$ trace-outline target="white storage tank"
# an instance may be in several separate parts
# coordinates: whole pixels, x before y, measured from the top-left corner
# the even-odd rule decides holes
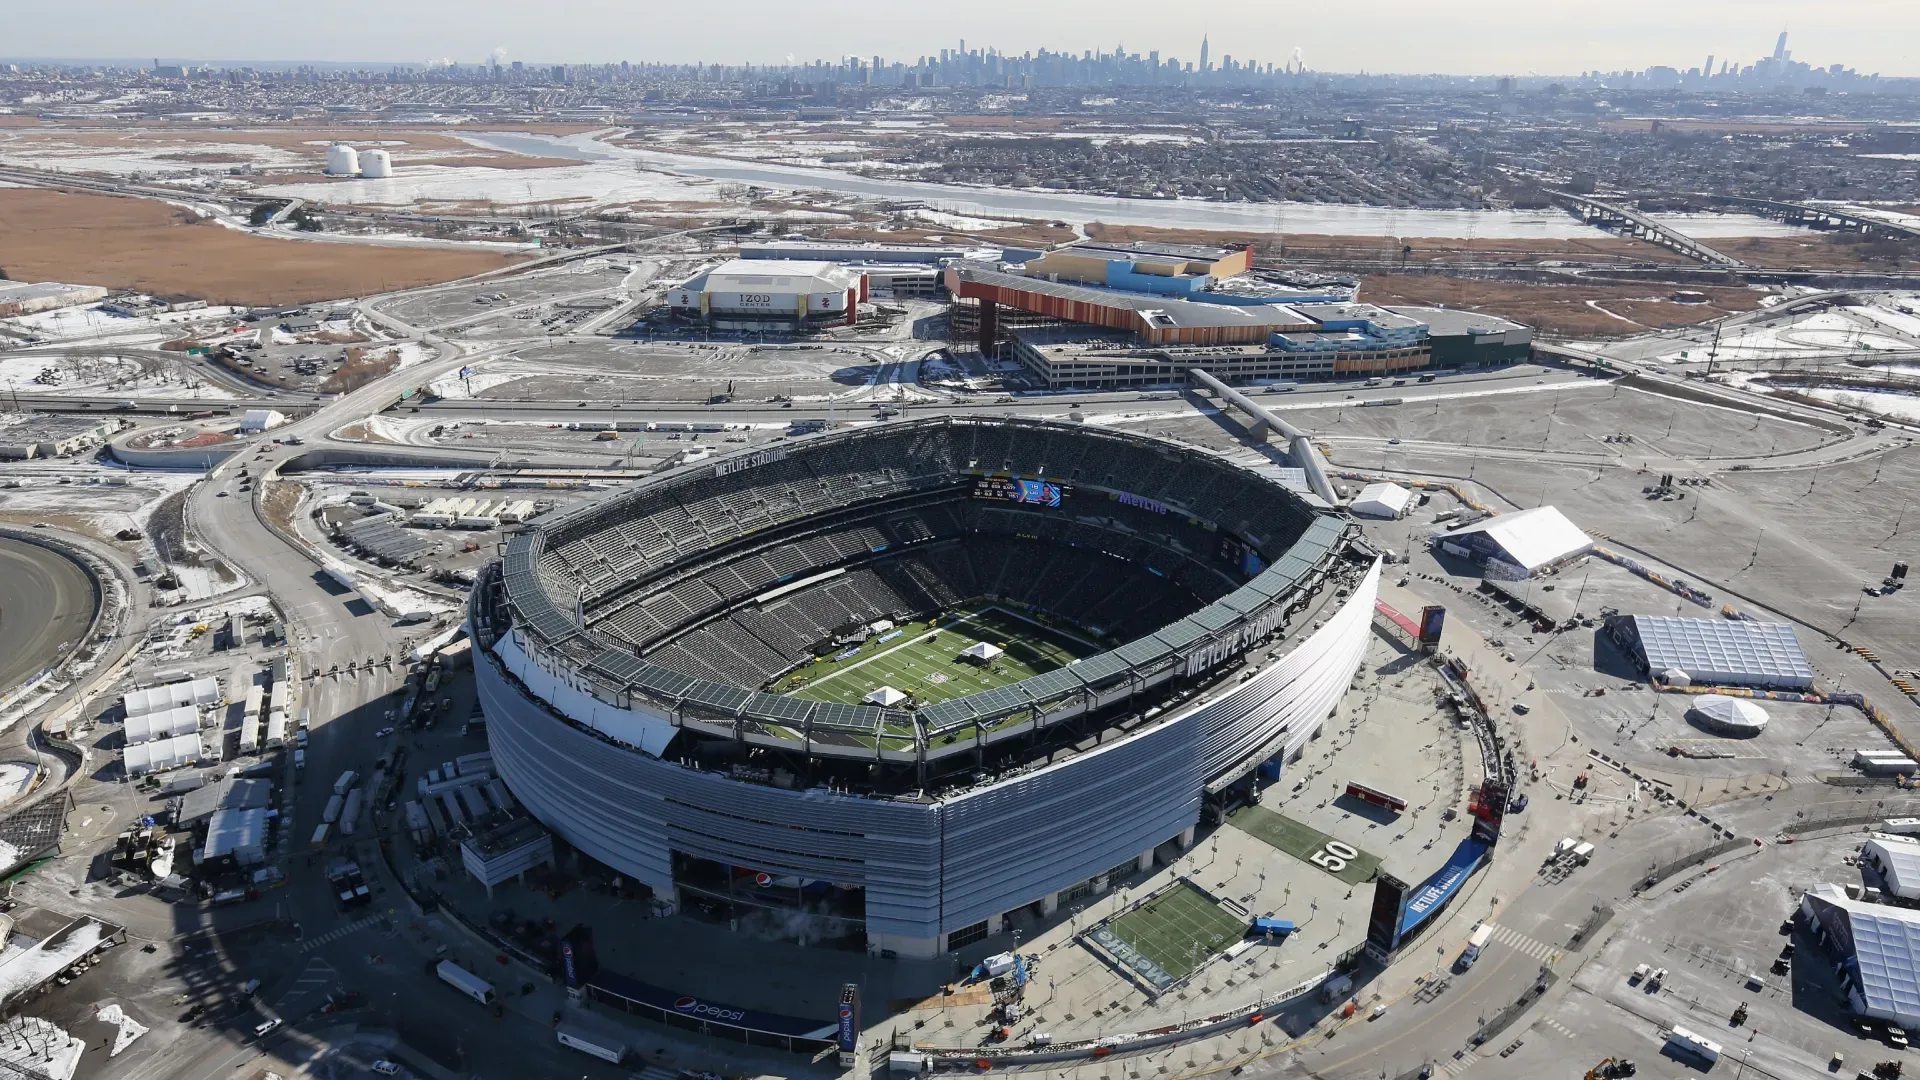
[[[334,144],[327,147],[325,172],[329,175],[340,176],[357,176],[360,170],[359,155],[353,147],[342,144]]]
[[[371,149],[360,153],[358,162],[360,175],[366,178],[389,178],[392,174],[392,165],[389,153],[382,149]]]

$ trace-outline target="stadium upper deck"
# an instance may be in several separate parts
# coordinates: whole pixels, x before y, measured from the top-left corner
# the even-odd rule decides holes
[[[1328,567],[1342,546],[1343,522],[1315,514],[1290,490],[1203,451],[1127,434],[1016,419],[939,417],[818,437],[669,474],[554,517],[509,539],[502,564],[502,605],[527,650],[563,660],[589,695],[607,702],[647,702],[688,729],[821,756],[913,763],[973,749],[962,729],[996,741],[1082,714],[1168,681],[1199,676],[1276,630],[1299,589]],[[1094,657],[1008,686],[914,710],[799,700],[758,689],[781,668],[774,659],[736,664],[738,649],[725,649],[726,662],[686,664],[652,649],[703,628],[716,614],[766,607],[782,594],[852,564],[938,549],[939,536],[899,522],[904,510],[958,499],[971,528],[988,519],[1008,543],[1047,538],[1147,568],[1144,584],[1173,583],[1166,622],[1115,619],[1114,626],[1141,631]],[[1233,555],[1238,574],[1222,574],[1218,550],[1200,561],[1193,548],[1210,541]],[[977,489],[987,479],[1024,479],[983,500]],[[646,748],[672,739],[669,728],[628,740]],[[918,579],[938,600],[943,591],[923,574]],[[1157,609],[1150,594],[1135,594],[1147,613]],[[816,641],[835,629],[815,619]],[[1138,517],[1166,523],[1156,535]],[[794,658],[811,642],[793,638]]]

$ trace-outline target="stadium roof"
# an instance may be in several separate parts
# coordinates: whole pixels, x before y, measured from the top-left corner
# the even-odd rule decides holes
[[[1837,885],[1823,883],[1814,885],[1805,895],[1808,901],[1828,906],[1846,919],[1854,955],[1843,962],[1857,969],[1857,1003],[1869,1014],[1910,1023],[1920,1018],[1920,910],[1850,900]]]
[[[1802,688],[1812,686],[1813,671],[1790,626],[1783,623],[1636,615],[1630,617],[1648,670],[1664,672],[1673,668],[1687,673],[1693,682]]]
[[[583,589],[604,588],[634,567],[588,566],[600,579],[586,582],[560,552],[567,537],[604,529],[690,483],[708,483],[714,473],[702,469],[671,472],[644,480],[623,491],[558,512],[507,538],[500,569],[518,629],[604,685],[643,693],[655,701],[795,727],[788,712],[794,699],[745,691],[674,671],[634,655],[631,644],[575,621],[574,606]],[[805,702],[811,726],[862,732],[885,730],[926,746],[928,737],[968,724],[989,722],[1081,689],[1105,691],[1126,683],[1140,667],[1163,663],[1176,652],[1167,639],[1179,631],[1164,628],[1128,644],[991,692],[931,704],[913,713],[869,705],[835,706]],[[1230,622],[1255,617],[1301,588],[1345,545],[1349,521],[1315,513],[1295,494],[1269,502],[1261,517],[1246,525],[1272,562],[1239,589],[1216,602]],[[1281,489],[1271,468],[1249,469],[1219,455],[1198,453],[1139,436],[1022,419],[932,417],[887,425],[894,437],[927,437],[946,429],[971,436],[976,429],[1004,429],[1004,434],[1039,432],[1091,442],[1089,450],[1117,462],[1149,452],[1187,456],[1189,466],[1203,461],[1273,492]],[[796,459],[837,454],[874,437],[871,431],[852,430],[809,437],[790,451]],[[646,731],[627,731],[618,718],[632,714],[612,706],[593,706],[603,718],[587,724],[653,754],[663,748],[645,744]],[[721,456],[717,462],[748,461],[764,451],[743,450]],[[1213,620],[1204,608],[1190,619],[1204,625]],[[813,746],[829,744],[815,729]],[[800,520],[807,512],[795,507],[790,520]],[[662,725],[667,738],[677,729]]]
[[[1593,540],[1554,507],[1544,506],[1489,518],[1446,534],[1444,538],[1451,539],[1473,534],[1485,534],[1503,550],[1510,560],[1530,572],[1593,549]]]

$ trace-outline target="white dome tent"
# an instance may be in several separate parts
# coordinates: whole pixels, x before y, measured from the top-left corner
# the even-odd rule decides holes
[[[1758,735],[1768,723],[1768,713],[1758,705],[1747,699],[1717,694],[1707,694],[1696,699],[1689,711],[1704,727],[1722,734],[1745,736]]]

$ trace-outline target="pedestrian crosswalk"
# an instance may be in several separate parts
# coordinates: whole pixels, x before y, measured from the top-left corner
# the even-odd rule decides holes
[[[1575,1034],[1572,1030],[1551,1017],[1542,1017],[1538,1023],[1551,1029],[1568,1038],[1576,1038]]]
[[[306,939],[300,948],[304,952],[308,952],[346,936],[380,923],[380,915],[370,915],[354,922],[343,925],[318,936]]]
[[[635,1075],[641,1080],[679,1080],[680,1074],[674,1070],[658,1065],[646,1065]]]
[[[1460,1056],[1442,1063],[1437,1071],[1443,1076],[1457,1076],[1462,1074],[1480,1059],[1476,1051],[1470,1049],[1463,1052]]]
[[[1543,963],[1551,963],[1558,958],[1559,950],[1536,940],[1523,933],[1504,926],[1493,924],[1491,940],[1511,947]]]
[[[1785,778],[1788,786],[1795,786],[1825,783],[1821,778],[1813,774],[1790,774]]]
[[[273,1002],[276,1008],[285,1009],[293,1001],[317,993],[323,993],[335,980],[337,973],[324,959],[314,958],[308,962],[298,978]]]

